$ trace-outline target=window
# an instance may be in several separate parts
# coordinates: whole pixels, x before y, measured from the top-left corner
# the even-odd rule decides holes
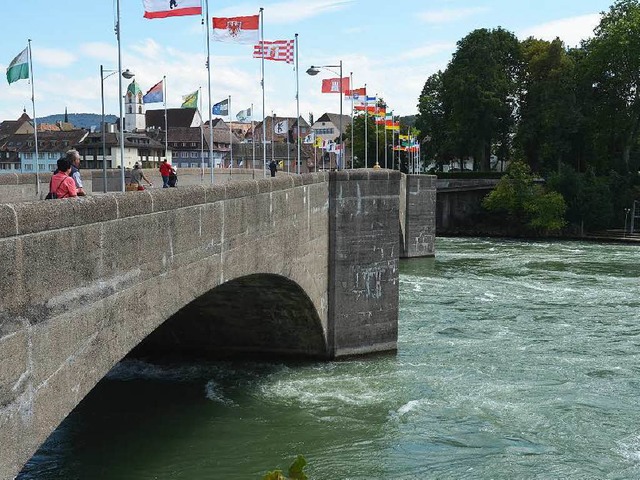
[[[33,158],[33,154],[30,152],[26,152],[28,153],[24,153],[24,158],[27,159],[31,159]]]
[[[14,164],[14,169],[16,170],[20,170],[21,164],[17,163]]]
[[[198,158],[199,156],[199,152],[190,152],[191,159],[192,158]]]
[[[38,170],[40,171],[44,171],[45,169],[45,164],[39,163],[38,164]]]
[[[25,164],[24,166],[24,170],[27,171],[32,171],[33,169],[33,165],[31,164]]]

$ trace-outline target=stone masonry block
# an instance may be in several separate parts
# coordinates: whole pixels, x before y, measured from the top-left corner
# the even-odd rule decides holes
[[[8,237],[13,236],[18,234],[17,215],[12,205],[2,204],[0,207],[0,238]]]

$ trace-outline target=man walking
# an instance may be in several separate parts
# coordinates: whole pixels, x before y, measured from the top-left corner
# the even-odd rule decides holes
[[[161,164],[159,168],[161,177],[162,177],[163,183],[163,188],[169,188],[169,178],[172,172],[172,168],[170,163],[165,159],[164,159]]]
[[[71,172],[69,176],[73,178],[76,186],[77,196],[85,196],[86,194],[83,188],[83,185],[79,168],[80,166],[80,155],[78,151],[74,149],[66,151],[65,158],[71,163]]]

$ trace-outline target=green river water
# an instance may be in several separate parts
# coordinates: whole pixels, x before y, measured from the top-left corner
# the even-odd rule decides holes
[[[286,467],[299,452],[308,460],[307,474],[314,479],[640,479],[640,246],[568,242],[545,242],[441,238],[436,243],[437,258],[401,261],[398,353],[329,363],[223,363],[158,366],[128,360],[115,368],[57,430],[26,466],[18,479],[73,480],[259,479],[267,470]]]

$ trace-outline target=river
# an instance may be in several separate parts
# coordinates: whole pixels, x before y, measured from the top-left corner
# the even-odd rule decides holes
[[[18,479],[69,480],[259,479],[268,469],[285,468],[300,453],[308,460],[307,473],[312,479],[640,479],[640,247],[572,242],[544,242],[438,238],[435,258],[401,261],[398,353],[327,363],[273,363],[237,362],[156,366],[129,360],[118,365],[65,421],[26,466]]]

